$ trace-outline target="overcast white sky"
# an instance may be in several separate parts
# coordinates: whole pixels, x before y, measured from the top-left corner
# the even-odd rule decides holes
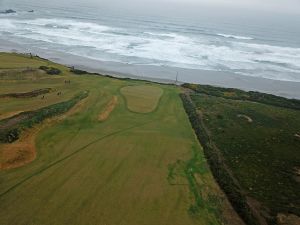
[[[203,6],[220,8],[222,7],[228,9],[236,9],[240,8],[241,9],[254,10],[274,12],[300,14],[300,0],[80,0],[83,2],[91,2],[101,4],[105,4],[126,6],[132,6],[133,4],[137,6],[146,6],[145,4],[150,7],[154,8],[155,6],[160,7],[169,7],[167,6],[174,7],[178,6],[181,7],[186,7],[188,8],[198,6],[198,7]],[[73,1],[75,0],[60,0],[63,1]],[[77,0],[76,1],[81,1]]]
[[[103,9],[107,8],[121,10],[128,9],[129,11],[141,13],[165,13],[171,15],[186,16],[190,14],[207,14],[208,16],[212,14],[219,15],[230,15],[235,14],[239,16],[247,15],[257,16],[255,12],[260,12],[260,17],[266,15],[265,12],[270,16],[275,16],[272,14],[282,14],[294,16],[300,18],[300,0],[0,0],[0,7],[8,3],[13,2],[17,4],[30,3],[33,5],[38,4],[48,4],[50,5],[54,3],[67,6],[78,4],[82,6],[88,6],[93,8],[96,4],[98,9]]]

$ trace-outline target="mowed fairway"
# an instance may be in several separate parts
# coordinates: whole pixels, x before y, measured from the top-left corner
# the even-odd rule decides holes
[[[9,93],[21,90],[32,90],[44,87],[55,88],[63,94],[59,97],[53,93],[46,95],[42,102],[39,97],[22,101],[18,99],[2,100],[0,113],[12,113],[16,111],[26,111],[33,107],[50,104],[68,99],[78,92],[88,90],[90,95],[81,104],[76,112],[57,122],[50,124],[38,134],[36,140],[37,156],[34,161],[16,169],[0,170],[0,225],[62,225],[66,224],[79,225],[179,225],[199,224],[204,225],[228,223],[229,224],[242,224],[218,188],[208,168],[202,152],[178,96],[179,88],[172,86],[155,84],[142,81],[119,80],[93,75],[82,75],[78,76],[70,74],[67,68],[59,66],[63,71],[63,75],[53,76],[46,75],[37,79],[14,80],[6,79],[0,80],[0,92]],[[146,107],[142,105],[140,113],[135,113],[138,105],[132,96],[129,103],[124,97],[127,93],[124,88],[133,85],[147,91],[147,88],[154,90],[155,101],[144,99]],[[15,68],[13,63],[4,64],[1,58],[6,57],[18,58],[18,62],[23,65],[43,65],[43,61],[0,53],[0,68]],[[99,121],[99,116],[115,95],[118,100],[106,120]],[[64,84],[65,79],[71,80],[69,85]],[[3,149],[0,143],[0,161]],[[8,109],[2,104],[8,104]],[[191,168],[197,166],[194,172]],[[135,108],[128,109],[129,105]]]

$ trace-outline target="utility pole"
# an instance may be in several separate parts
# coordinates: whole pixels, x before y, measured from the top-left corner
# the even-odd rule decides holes
[[[175,85],[177,85],[178,81],[178,72],[177,70],[176,78]]]

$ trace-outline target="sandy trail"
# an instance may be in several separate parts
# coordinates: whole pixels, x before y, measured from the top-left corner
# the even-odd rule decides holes
[[[103,121],[107,120],[109,116],[114,109],[118,102],[118,100],[117,96],[113,96],[113,97],[107,104],[104,110],[99,114],[98,119],[99,121]]]

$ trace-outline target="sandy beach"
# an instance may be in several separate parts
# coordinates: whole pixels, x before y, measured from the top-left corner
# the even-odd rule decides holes
[[[178,83],[182,83],[186,82],[191,83],[207,84],[211,85],[224,87],[237,88],[248,91],[256,91],[273,94],[289,98],[295,98],[300,99],[300,82],[274,80],[257,77],[252,77],[228,72],[188,69],[163,66],[136,65],[113,62],[106,62],[54,51],[37,49],[32,48],[30,51],[15,43],[10,42],[6,40],[1,40],[0,51],[7,52],[31,53],[58,63],[60,63],[80,69],[105,75],[110,75],[118,77],[124,77],[154,81],[164,83],[175,83],[177,72],[178,74]]]

